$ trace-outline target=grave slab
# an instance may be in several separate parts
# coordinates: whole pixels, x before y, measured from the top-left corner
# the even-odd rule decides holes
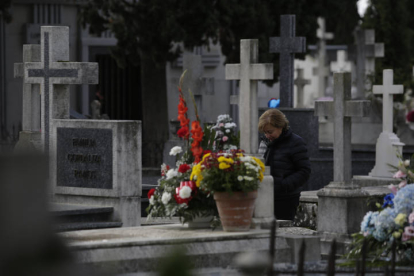
[[[87,266],[109,273],[131,273],[153,271],[162,256],[177,245],[183,246],[186,250],[197,268],[222,267],[231,267],[235,256],[241,252],[250,251],[261,253],[269,252],[270,230],[252,230],[248,232],[225,232],[218,230],[213,231],[206,229],[191,230],[182,225],[165,225],[159,226],[135,227],[104,230],[79,231],[62,233],[61,237],[67,241],[69,247],[75,254],[77,261]],[[276,243],[276,254],[275,261],[280,262],[291,262],[293,252],[286,239],[295,237],[302,238],[317,237],[312,230],[291,227],[289,228],[279,228]],[[318,244],[315,248],[320,248]]]
[[[75,120],[54,120],[51,135],[51,141],[50,180],[54,196],[54,201],[61,203],[79,204],[114,207],[113,220],[122,222],[124,226],[135,226],[140,225],[141,187],[142,170],[141,163],[141,122],[137,121]]]

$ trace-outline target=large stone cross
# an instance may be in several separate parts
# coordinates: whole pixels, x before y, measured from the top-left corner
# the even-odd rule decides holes
[[[187,70],[185,79],[187,80],[183,84],[183,91],[187,91],[190,89],[194,97],[198,110],[200,117],[201,121],[206,121],[205,110],[207,108],[203,108],[203,95],[214,95],[214,78],[207,78],[203,76],[204,67],[202,63],[202,56],[194,53],[185,51],[183,55],[183,69]],[[189,105],[190,110],[193,105]]]
[[[69,88],[68,84],[94,84],[98,83],[98,63],[76,62],[69,62],[69,27],[63,26],[41,26],[41,57],[40,62],[23,62],[24,78],[24,82],[28,84],[40,84],[41,102],[41,124],[42,140],[44,144],[44,150],[47,155],[49,152],[49,146],[51,123],[52,119],[69,119]]]
[[[257,89],[257,80],[273,79],[273,64],[258,64],[258,40],[255,39],[240,40],[240,64],[227,64],[225,70],[226,80],[240,80],[239,89],[239,99],[238,103],[239,107],[240,144],[240,148],[243,149],[246,153],[253,154],[257,153],[258,145],[258,116]]]
[[[304,69],[300,68],[298,68],[296,69],[297,73],[297,77],[294,81],[295,86],[296,84],[297,90],[297,108],[303,108],[304,106],[304,86],[311,83],[309,79],[305,79],[304,76]]]
[[[332,61],[330,67],[333,72],[351,72],[351,64],[346,59],[346,51],[344,50],[341,50],[337,51],[337,61]]]
[[[334,125],[334,178],[331,187],[333,186],[346,187],[351,185],[352,174],[351,153],[351,117],[364,117],[369,115],[370,103],[369,101],[351,101],[351,73],[334,73],[334,82],[333,86],[334,96],[334,101],[315,101],[315,116],[328,116],[333,117]]]
[[[380,57],[384,57],[384,43],[375,43],[375,30],[371,29],[360,29],[355,32],[356,44],[350,47],[350,55],[354,60],[356,59],[357,90],[357,99],[365,99],[365,90],[370,90],[372,85],[370,78],[375,72],[375,58]]]
[[[326,65],[326,40],[333,39],[334,35],[326,32],[326,28],[325,19],[319,16],[317,20],[319,27],[317,30],[317,37],[319,38],[318,47],[318,67],[314,68],[314,75],[318,76],[318,98],[325,96],[326,84],[326,80],[330,73],[329,69]]]
[[[23,79],[22,112],[22,130],[32,132],[39,132],[41,128],[41,106],[40,85],[27,83],[25,79]],[[23,45],[23,63],[14,63],[14,77],[19,78],[24,78],[24,62],[40,62],[41,58],[41,54],[40,45]]]
[[[370,172],[370,176],[379,177],[392,177],[393,173],[391,171],[392,169],[390,165],[398,166],[398,159],[397,154],[402,154],[402,148],[404,144],[400,142],[399,138],[393,133],[393,95],[397,94],[401,94],[404,92],[403,85],[393,85],[393,70],[387,69],[383,71],[383,85],[374,85],[373,90],[374,94],[383,94],[383,130],[377,141],[376,148],[376,163],[372,171]]]
[[[296,30],[295,29],[295,15],[281,15],[280,37],[272,37],[269,39],[270,53],[280,53],[280,61],[279,65],[280,79],[280,107],[293,107],[293,91],[294,69],[294,57],[295,53],[301,53],[306,51],[306,37],[295,37]]]

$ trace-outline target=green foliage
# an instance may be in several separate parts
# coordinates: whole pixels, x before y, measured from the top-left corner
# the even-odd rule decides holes
[[[188,255],[187,257],[185,248],[181,246],[176,246],[178,247],[174,247],[169,251],[166,254],[160,261],[157,267],[157,275],[162,276],[190,276],[194,274],[190,271],[195,268],[192,260]]]

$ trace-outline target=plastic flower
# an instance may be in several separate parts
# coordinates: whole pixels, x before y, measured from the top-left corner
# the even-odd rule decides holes
[[[380,212],[375,212],[369,211],[364,217],[361,223],[361,232],[363,232],[365,236],[367,235],[371,235],[375,229],[375,221],[379,213]]]
[[[173,147],[170,151],[169,155],[174,156],[175,156],[180,153],[182,152],[182,148],[180,146],[177,146]]]
[[[405,178],[407,175],[403,172],[400,170],[396,172],[393,176],[393,178],[397,178],[397,179],[401,178]]]
[[[394,220],[397,225],[402,226],[405,224],[407,217],[407,215],[402,213],[399,213],[395,219]]]
[[[171,199],[172,195],[171,197],[171,193],[165,192],[164,192],[162,196],[162,199],[161,200],[164,205],[168,204],[168,203]]]
[[[394,200],[394,208],[396,212],[396,213],[400,213],[409,214],[411,213],[414,207],[414,184],[409,184],[399,190]]]
[[[395,212],[393,208],[386,208],[379,214],[375,221],[375,230],[373,231],[372,236],[376,239],[381,242],[387,240],[392,232],[394,232],[395,224],[394,220],[395,214]]]
[[[192,190],[190,187],[186,186],[185,186],[181,188],[180,188],[179,192],[179,196],[183,199],[189,198],[191,196]]]
[[[147,194],[147,197],[150,199],[153,195],[155,193],[156,189],[152,188],[152,190],[151,188]]]

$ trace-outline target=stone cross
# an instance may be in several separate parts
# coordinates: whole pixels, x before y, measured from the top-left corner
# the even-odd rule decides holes
[[[320,27],[317,30],[317,37],[319,38],[318,47],[318,67],[314,68],[314,75],[318,75],[318,98],[324,97],[326,88],[326,79],[330,74],[329,68],[326,65],[326,40],[333,39],[334,35],[331,33],[327,33],[326,30],[325,19],[319,16],[317,20]]]
[[[356,61],[357,90],[357,94],[356,98],[361,99],[365,99],[365,91],[371,89],[372,84],[371,79],[375,72],[375,58],[380,57],[384,57],[384,43],[375,43],[375,30],[371,29],[364,30],[360,29],[355,32],[356,45],[349,47],[350,53],[350,57]]]
[[[295,86],[296,84],[297,90],[297,108],[304,108],[304,86],[311,83],[309,79],[305,79],[304,76],[304,69],[300,68],[298,68],[296,69],[297,73],[297,77],[294,81]]]
[[[280,79],[279,77],[280,85],[280,107],[288,107],[292,108],[294,103],[293,96],[294,63],[294,57],[295,53],[302,53],[306,51],[306,37],[295,37],[296,30],[295,29],[295,15],[281,15],[280,33],[280,37],[271,37],[269,40],[270,53],[280,53],[280,61],[279,65]]]
[[[333,117],[334,125],[334,178],[331,187],[335,186],[344,187],[350,186],[352,177],[351,152],[351,117],[364,117],[369,115],[370,101],[351,101],[351,73],[334,73],[334,101],[315,101],[315,116],[328,116]]]
[[[25,84],[40,84],[41,104],[41,131],[45,154],[49,154],[49,146],[51,123],[52,119],[69,119],[69,84],[94,84],[98,83],[98,63],[76,62],[69,62],[69,27],[63,26],[41,26],[41,55],[40,62],[27,62],[23,63],[24,77],[23,77]]]
[[[186,51],[183,55],[183,68],[187,70],[184,83],[183,84],[183,91],[187,92],[189,88],[194,96],[198,111],[201,120],[203,121],[205,108],[203,108],[203,100],[202,102],[203,95],[214,95],[214,78],[207,78],[203,77],[203,71],[202,56]],[[192,105],[191,100],[188,104],[188,107],[191,109],[193,105]]]
[[[333,72],[351,72],[351,64],[346,59],[346,51],[344,50],[341,50],[337,51],[337,61],[332,61],[330,67]]]
[[[240,143],[240,148],[249,154],[257,153],[258,145],[258,119],[257,86],[257,80],[273,79],[273,64],[258,64],[258,40],[254,39],[240,40],[240,64],[227,64],[225,70],[225,75],[227,80],[240,80],[239,89],[239,99],[238,103],[239,107]]]
[[[40,84],[34,84],[26,83],[25,78],[23,81],[23,93],[22,97],[23,101],[22,108],[22,130],[32,132],[39,132],[41,128],[41,117]],[[14,77],[24,78],[24,62],[40,62],[41,54],[40,45],[23,45],[23,63],[14,63]]]
[[[374,85],[373,90],[374,94],[383,94],[383,130],[377,141],[376,148],[376,163],[374,169],[370,172],[370,176],[379,177],[392,177],[393,173],[390,171],[391,169],[390,165],[398,166],[398,162],[397,153],[402,154],[402,148],[404,144],[400,142],[399,138],[393,133],[393,94],[403,94],[404,90],[402,85],[393,85],[393,70],[387,69],[383,71],[383,85]]]

